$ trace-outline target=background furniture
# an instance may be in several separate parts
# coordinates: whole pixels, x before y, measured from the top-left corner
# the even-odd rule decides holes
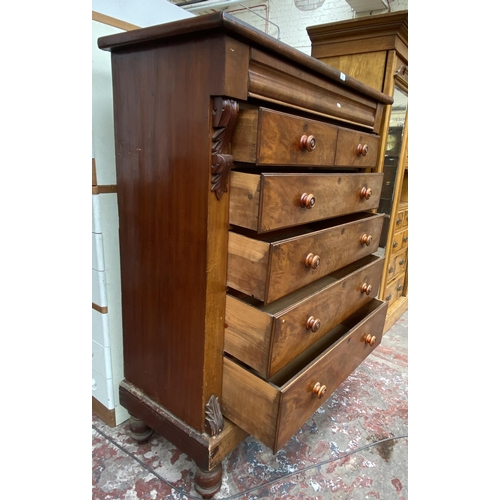
[[[379,297],[388,302],[389,306],[384,332],[395,322],[408,307],[408,121],[407,116],[408,98],[408,10],[307,27],[312,46],[312,56],[381,91],[394,97],[394,104],[386,108],[382,123],[379,161],[376,170],[384,173],[383,187],[378,211],[384,214],[385,220],[380,253],[386,256]]]
[[[221,487],[221,460],[250,432],[276,453],[380,342],[388,304],[375,298],[380,285],[384,258],[376,257],[384,216],[377,213],[384,174],[365,170],[375,168],[384,107],[392,98],[252,28],[224,12],[99,38],[99,48],[111,51],[113,82],[121,273],[125,380],[120,384],[120,403],[131,413],[130,426],[137,441],[147,439],[153,429],[187,453],[197,464],[196,489],[208,499]]]

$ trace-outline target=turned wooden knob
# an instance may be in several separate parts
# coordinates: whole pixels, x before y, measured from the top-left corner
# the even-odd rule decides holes
[[[358,156],[367,156],[368,152],[368,145],[364,144],[365,145],[359,144],[358,145],[356,149],[356,152]]]
[[[300,206],[304,208],[310,209],[314,206],[316,201],[314,196],[315,195],[311,194],[303,193],[300,199]]]
[[[394,267],[391,266],[388,271],[390,273],[392,273],[394,271]]]
[[[368,246],[371,244],[373,238],[372,235],[363,234],[361,238],[360,237],[361,244]]]
[[[408,242],[408,237],[406,236],[407,237],[403,237],[403,242]]]
[[[403,265],[405,261],[403,260],[405,259],[401,259],[399,262],[399,265]]]
[[[306,324],[306,328],[307,330],[311,330],[313,332],[317,332],[320,327],[321,323],[319,319],[316,319],[312,316],[310,316],[307,320]]]
[[[396,221],[397,226],[398,225],[402,223],[402,219],[398,218]]]
[[[312,392],[317,395],[318,399],[320,399],[325,396],[326,391],[326,387],[325,385],[321,385],[318,381],[314,386]]]
[[[372,193],[372,189],[370,188],[363,187],[360,192],[360,198],[363,198],[367,200],[371,197]]]
[[[306,267],[312,267],[310,268],[315,269],[319,266],[320,262],[320,258],[318,255],[314,255],[310,253],[306,256],[305,263]]]
[[[364,283],[361,288],[361,292],[364,293],[366,293],[366,295],[370,295],[370,294],[372,290],[372,286],[367,284],[368,283]]]
[[[303,150],[311,152],[315,149],[316,145],[316,140],[313,135],[306,136],[308,135],[303,135],[300,140],[300,149]]]
[[[366,335],[365,335],[364,339],[366,343],[372,346],[376,341],[376,336],[375,336],[368,334]]]
[[[389,301],[392,299],[392,294],[389,294],[386,298],[386,299],[384,300]]]

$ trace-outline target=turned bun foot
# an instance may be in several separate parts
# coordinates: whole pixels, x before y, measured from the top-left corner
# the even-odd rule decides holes
[[[154,431],[141,420],[131,415],[129,419],[130,433],[131,437],[139,443],[142,443],[146,441],[150,438]]]
[[[219,463],[217,466],[210,471],[201,470],[198,466],[195,475],[195,488],[198,493],[205,499],[209,499],[213,497],[220,489],[222,481],[222,464]]]

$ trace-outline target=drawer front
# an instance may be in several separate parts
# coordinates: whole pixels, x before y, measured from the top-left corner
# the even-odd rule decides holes
[[[405,271],[407,266],[407,252],[404,252],[395,257],[394,262],[395,260],[395,268],[396,270],[395,275]]]
[[[408,246],[408,230],[404,230],[403,233],[401,247],[403,248],[407,248]]]
[[[347,214],[376,209],[379,203],[383,174],[379,173],[325,174],[318,173],[310,174],[275,173],[262,175],[238,172],[232,172],[231,176],[229,220],[231,224],[263,232],[294,226]]]
[[[263,108],[257,109],[242,109],[235,128],[232,141],[232,153],[234,161],[254,163],[258,166],[274,165],[287,166],[333,166],[334,162],[338,131],[338,127],[325,123]]]
[[[403,248],[403,232],[401,231],[396,233],[395,232],[391,246],[391,253],[393,254],[399,251]]]
[[[270,261],[268,291],[265,300],[271,302],[301,287],[376,251],[379,243],[383,221],[383,215],[375,215],[363,219],[336,226],[304,236],[274,244],[270,250]]]
[[[359,168],[372,167],[376,166],[380,138],[378,136],[350,130],[346,129],[340,129],[338,134],[337,147],[335,158],[335,166],[344,167],[354,167]]]
[[[408,210],[407,208],[404,212],[403,228],[404,227],[408,227]]]
[[[384,300],[388,302],[388,307],[391,307],[394,302],[402,295],[405,275],[403,273],[394,280],[393,282],[389,283],[385,291],[385,295]]]
[[[326,277],[314,286],[304,287],[299,293],[291,294],[276,302],[273,308],[260,307],[228,295],[226,305],[225,351],[257,371],[263,378],[267,379],[276,373],[303,351],[317,341],[338,324],[376,296],[379,290],[384,258],[369,256]]]
[[[403,210],[399,210],[396,216],[395,225],[395,231],[397,231],[403,228],[404,227],[405,215],[405,211]]]
[[[387,303],[374,299],[342,324],[305,352],[303,357],[293,369],[282,371],[268,383],[228,358],[224,358],[222,400],[222,411],[225,416],[269,447],[276,453],[340,385],[349,375],[380,343],[387,307]],[[317,353],[318,347],[323,350]]]
[[[397,272],[396,260],[396,256],[392,256],[390,259],[387,271],[387,281],[391,280],[396,276]]]

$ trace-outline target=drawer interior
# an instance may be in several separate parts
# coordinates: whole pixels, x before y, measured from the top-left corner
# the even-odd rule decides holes
[[[355,222],[380,216],[379,214],[375,214],[368,212],[359,212],[361,213],[351,214],[321,221],[309,223],[304,225],[274,231],[266,233],[258,234],[256,232],[240,227],[231,227],[231,231],[253,239],[259,241],[266,243],[271,244],[299,237],[319,231],[328,229],[348,223]]]

